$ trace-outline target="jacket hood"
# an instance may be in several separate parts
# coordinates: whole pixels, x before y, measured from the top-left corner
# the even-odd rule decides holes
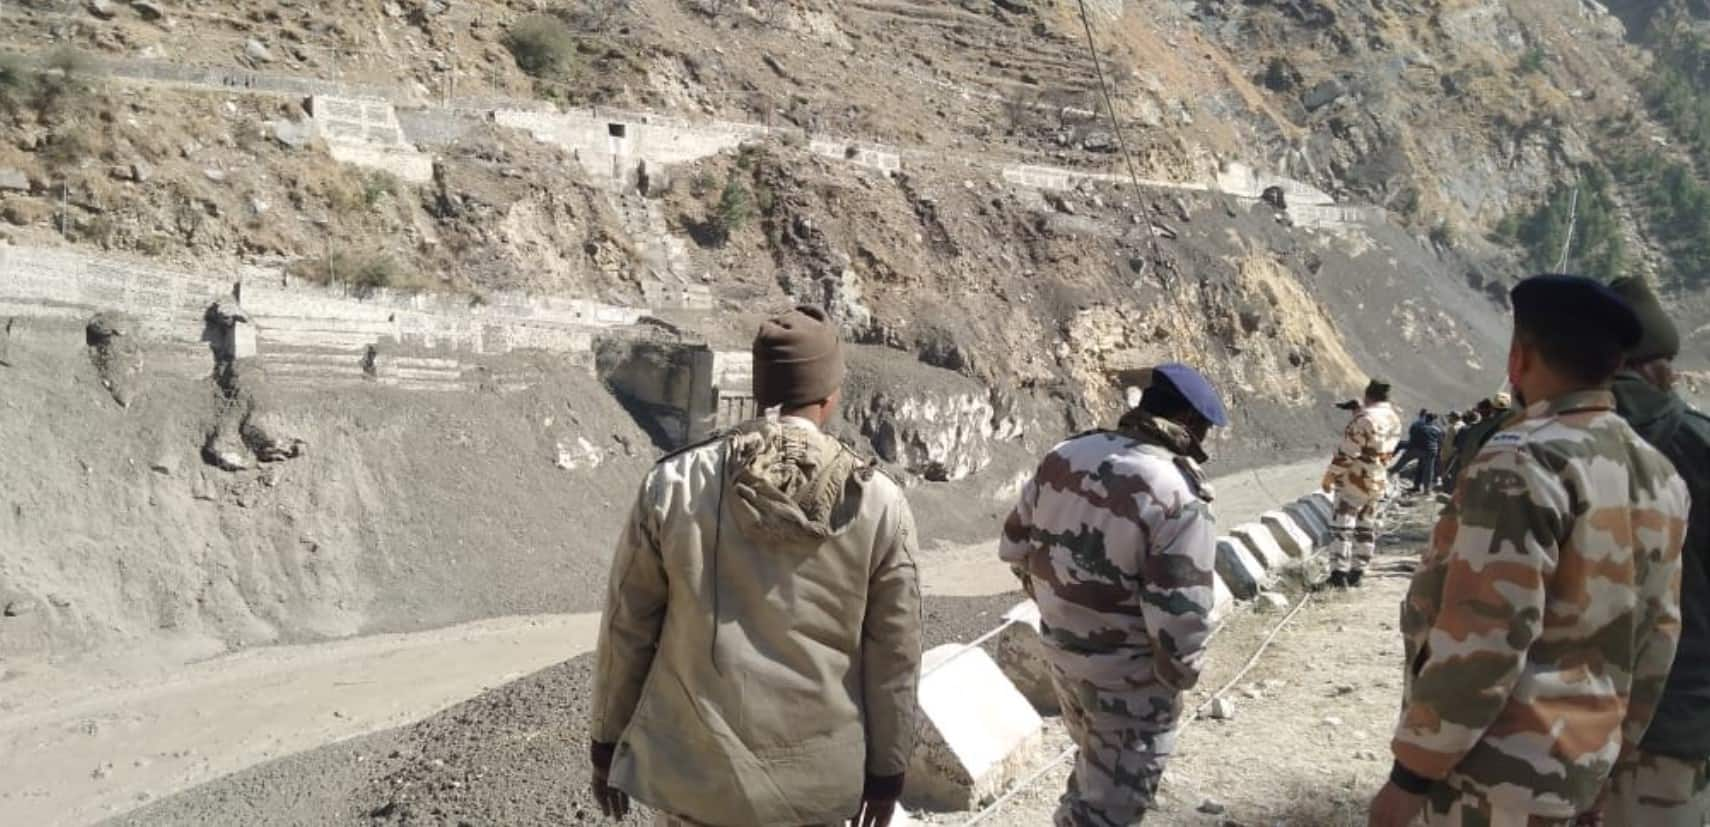
[[[1649,426],[1679,414],[1685,403],[1674,394],[1657,388],[1634,372],[1622,371],[1616,377],[1611,387],[1618,411],[1629,420],[1634,428],[1644,434]]]
[[[762,420],[739,427],[728,439],[724,479],[735,525],[747,538],[767,546],[813,547],[847,528],[859,499],[850,496],[849,486],[866,464],[837,440],[814,429],[787,423]]]

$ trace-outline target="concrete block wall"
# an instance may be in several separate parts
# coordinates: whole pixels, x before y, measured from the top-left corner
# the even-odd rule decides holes
[[[1305,206],[1323,206],[1336,204],[1333,197],[1317,188],[1305,183],[1270,173],[1264,173],[1239,162],[1230,162],[1216,175],[1215,188],[1223,192],[1245,198],[1258,199],[1270,186],[1280,187],[1292,215],[1296,205]]]
[[[825,137],[811,139],[809,145],[810,151],[823,157],[849,162],[859,166],[890,174],[902,170],[902,158],[900,152],[894,148],[882,145],[860,143]]]
[[[392,103],[383,99],[346,98],[327,95],[314,95],[309,102],[315,133],[326,142],[329,153],[336,161],[387,172],[411,183],[426,183],[432,180],[433,158],[407,143]]]

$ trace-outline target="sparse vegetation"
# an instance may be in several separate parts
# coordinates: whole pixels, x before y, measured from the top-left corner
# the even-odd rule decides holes
[[[1501,222],[1496,233],[1499,240],[1522,247],[1526,251],[1528,267],[1539,272],[1553,271],[1562,265],[1561,257],[1565,246],[1567,250],[1566,265],[1562,269],[1608,280],[1624,275],[1626,250],[1607,172],[1595,165],[1582,168],[1578,184],[1560,184],[1552,189],[1542,204],[1530,211],[1512,213]]]
[[[1664,282],[1678,286],[1700,286],[1710,280],[1710,218],[1710,188],[1701,183],[1690,164],[1665,160],[1652,153],[1634,153],[1618,164],[1618,172],[1643,209],[1644,227],[1653,241],[1666,253],[1670,272],[1665,275]]]
[[[289,274],[303,280],[321,284],[336,283],[350,285],[358,294],[365,295],[384,288],[418,289],[422,286],[407,278],[397,261],[391,254],[383,251],[356,252],[345,250],[336,250],[327,255],[315,258],[298,260],[288,267]]]
[[[362,193],[364,204],[371,209],[377,205],[382,197],[389,195],[395,199],[400,196],[403,185],[395,175],[382,171],[370,171],[364,175],[362,183]]]
[[[14,115],[24,108],[34,95],[35,77],[17,56],[3,53],[0,57],[0,110],[10,115]]]
[[[94,73],[94,64],[85,54],[70,48],[61,48],[51,53],[43,63],[43,70],[35,79],[33,86],[33,104],[39,115],[44,118],[52,117],[66,111],[73,103],[90,90],[90,79]]]
[[[92,142],[90,131],[74,126],[58,129],[48,136],[39,154],[51,169],[60,170],[78,165],[84,160],[97,154],[99,148]]]
[[[1522,74],[1532,74],[1544,71],[1547,54],[1541,47],[1534,46],[1522,54],[1517,67]]]
[[[733,178],[726,183],[721,194],[714,216],[713,226],[722,245],[735,233],[741,230],[753,216],[753,196],[747,186],[737,179]]]
[[[524,17],[511,26],[504,38],[504,44],[522,71],[538,79],[555,79],[567,75],[577,59],[577,40],[575,32],[563,21],[553,15],[537,14]]]

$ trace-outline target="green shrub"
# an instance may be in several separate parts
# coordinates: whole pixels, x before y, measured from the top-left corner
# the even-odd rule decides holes
[[[1518,70],[1523,74],[1531,74],[1543,72],[1547,55],[1541,47],[1534,47],[1524,52],[1518,63]]]
[[[381,171],[372,171],[363,176],[362,187],[362,196],[365,206],[371,209],[376,206],[383,196],[391,195],[395,200],[401,195],[402,183],[392,174]]]
[[[563,21],[551,15],[537,14],[522,18],[511,26],[504,37],[504,44],[522,71],[536,78],[553,78],[565,75],[576,60],[577,42],[575,34]]]
[[[716,209],[714,221],[717,233],[721,240],[727,240],[735,233],[740,231],[753,216],[753,197],[749,190],[740,180],[733,178],[726,182]]]

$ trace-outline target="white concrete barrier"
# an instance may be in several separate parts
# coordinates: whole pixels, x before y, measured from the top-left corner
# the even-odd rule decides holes
[[[1270,576],[1265,567],[1261,565],[1239,540],[1229,537],[1219,537],[1216,542],[1216,574],[1237,599],[1252,599],[1270,583]]]
[[[1269,529],[1260,524],[1248,523],[1231,529],[1229,536],[1244,546],[1250,554],[1274,576],[1290,559]]]
[[[1038,763],[1043,737],[1043,720],[983,649],[948,644],[925,652],[919,700],[924,725],[907,774],[904,798],[911,806],[935,810],[969,810],[1001,793],[1006,786]]]
[[[994,640],[997,662],[1006,677],[1041,714],[1056,714],[1060,709],[1054,682],[1046,659],[1041,636],[1041,615],[1036,603],[1027,599],[1004,614],[1005,626]]]
[[[1290,557],[1297,558],[1309,557],[1316,552],[1317,546],[1312,537],[1297,524],[1292,516],[1282,511],[1272,511],[1261,515],[1260,521],[1271,533],[1281,547]]]

